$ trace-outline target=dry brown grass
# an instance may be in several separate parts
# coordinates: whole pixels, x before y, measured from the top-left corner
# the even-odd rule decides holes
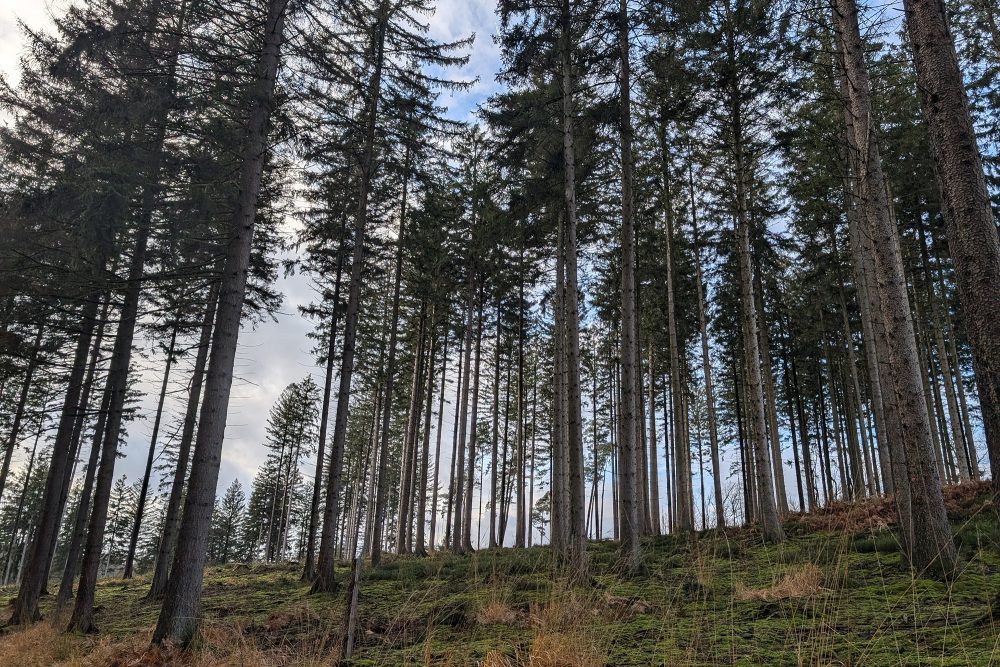
[[[490,650],[483,659],[478,663],[478,667],[517,667],[517,662],[513,661],[498,650]]]
[[[49,623],[39,623],[31,627],[19,630],[11,630],[0,636],[0,665],[21,665],[25,667],[46,666],[56,664],[71,657],[73,653],[74,642]]]
[[[799,515],[795,520],[807,532],[823,531],[841,532],[851,534],[879,532],[895,525],[897,518],[894,500],[890,497],[875,497],[852,501],[837,501],[817,512]],[[943,493],[945,504],[949,514],[953,519],[969,517],[992,505],[992,488],[989,480],[965,482],[961,484],[944,486]]]
[[[235,623],[205,624],[199,634],[196,651],[184,652],[173,646],[150,646],[151,628],[126,639],[115,641],[108,637],[82,637],[62,632],[62,627],[47,621],[3,635],[0,639],[0,664],[21,667],[231,667],[259,667],[298,666],[307,667],[336,664],[336,651],[323,650],[324,643],[319,641],[274,643],[273,638],[257,635],[253,629]]]
[[[547,632],[543,631],[535,634],[531,641],[530,654],[527,663],[528,667],[601,667],[606,664],[604,650],[597,643],[592,633],[581,631]]]
[[[598,667],[606,664],[606,649],[599,634],[591,629],[593,621],[619,614],[603,600],[592,599],[570,592],[546,604],[533,606],[530,615],[533,631],[527,659],[521,659],[518,663],[532,667]]]
[[[480,608],[476,614],[476,620],[479,624],[486,625],[497,624],[517,626],[524,625],[527,620],[525,614],[500,601],[489,601]]]
[[[735,596],[737,600],[744,601],[750,600],[771,601],[786,599],[802,598],[814,596],[822,590],[823,572],[816,564],[808,564],[785,573],[780,580],[767,587],[756,589],[749,588],[738,582],[735,588]]]

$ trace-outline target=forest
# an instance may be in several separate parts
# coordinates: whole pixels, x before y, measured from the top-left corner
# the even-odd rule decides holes
[[[0,665],[459,665],[557,667],[612,665],[1000,665],[1000,310],[1000,5],[982,0],[475,0],[65,0],[43,29],[20,23],[17,66],[0,75]],[[308,350],[307,364],[278,370],[266,362],[280,347]],[[267,329],[273,346],[247,346],[248,337]],[[444,30],[449,21],[481,32]]]

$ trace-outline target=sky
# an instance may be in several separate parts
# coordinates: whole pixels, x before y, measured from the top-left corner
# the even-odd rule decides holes
[[[279,279],[276,287],[285,297],[276,319],[242,331],[220,475],[220,490],[237,477],[247,488],[264,454],[265,425],[268,411],[284,387],[311,374],[318,384],[322,383],[323,369],[317,366],[311,353],[312,343],[306,336],[313,324],[298,314],[298,307],[313,299],[311,287],[306,278],[296,275]],[[437,12],[425,18],[432,36],[445,42],[476,35],[468,65],[454,73],[455,78],[476,82],[472,87],[442,100],[454,119],[468,120],[475,109],[495,88],[495,73],[499,65],[499,53],[492,39],[496,24],[493,0],[439,0]],[[0,72],[9,83],[16,84],[19,58],[24,41],[18,22],[22,21],[31,29],[51,29],[53,12],[57,15],[69,4],[69,0],[0,0]],[[139,390],[144,394],[141,410],[143,418],[129,425],[127,444],[116,467],[116,475],[126,474],[130,483],[141,475],[148,450],[156,399],[162,379],[163,356],[154,352],[149,340],[137,343],[145,354]],[[189,366],[186,360],[176,370],[168,397],[160,438],[161,443],[174,432],[174,419],[183,414],[185,372]],[[21,444],[29,446],[31,438],[26,438]]]

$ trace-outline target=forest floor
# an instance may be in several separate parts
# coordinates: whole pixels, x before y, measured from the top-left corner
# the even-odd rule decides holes
[[[891,531],[892,505],[881,500],[834,507],[820,514],[792,516],[785,524],[789,539],[779,546],[762,544],[755,530],[707,531],[692,539],[661,537],[644,540],[644,574],[631,578],[619,577],[617,546],[609,541],[589,544],[590,585],[572,586],[553,574],[547,548],[483,550],[465,558],[443,553],[424,558],[400,557],[363,572],[357,644],[352,665],[454,665],[558,667],[614,665],[1000,665],[1000,516],[984,485],[966,485],[947,489],[950,512],[962,556],[961,574],[951,582],[915,576],[901,566],[898,542]],[[0,635],[0,665],[108,665],[145,667],[153,665],[336,665],[346,594],[310,596],[296,565],[229,565],[209,568],[205,578],[203,628],[191,652],[148,649],[159,606],[143,601],[148,579],[101,580],[97,594],[99,635],[64,634],[64,620],[54,619]],[[3,600],[13,597],[14,589],[0,589]]]

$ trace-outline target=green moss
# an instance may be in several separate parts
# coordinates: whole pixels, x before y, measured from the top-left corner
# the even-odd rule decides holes
[[[974,516],[954,526],[963,557],[960,576],[950,582],[915,577],[902,563],[896,538],[890,531],[855,536],[790,529],[787,543],[767,546],[752,531],[712,531],[696,537],[660,537],[643,541],[644,572],[629,578],[620,577],[618,545],[608,542],[589,544],[591,586],[573,586],[554,574],[547,548],[484,551],[464,557],[447,554],[393,558],[363,573],[356,665],[431,664],[475,665],[492,650],[527,664],[533,642],[548,633],[567,634],[569,643],[589,642],[608,665],[914,664],[977,665],[993,662],[997,627],[987,619],[1000,589],[1000,530],[993,516]],[[346,594],[310,595],[295,566],[236,565],[210,568],[206,573],[202,611],[208,624],[231,624],[262,647],[334,646],[341,630]],[[96,621],[103,634],[115,639],[151,631],[159,606],[143,599],[149,580],[141,577],[129,581],[103,580],[98,585]],[[766,589],[809,565],[821,568],[820,589],[798,597],[756,599],[745,591]],[[505,605],[512,614],[505,622],[479,623],[476,615],[489,604]],[[67,655],[84,650],[86,638],[67,638]],[[337,575],[345,582],[349,570],[343,565]],[[16,591],[6,587],[0,594],[9,599]],[[52,612],[46,598],[42,613]]]

